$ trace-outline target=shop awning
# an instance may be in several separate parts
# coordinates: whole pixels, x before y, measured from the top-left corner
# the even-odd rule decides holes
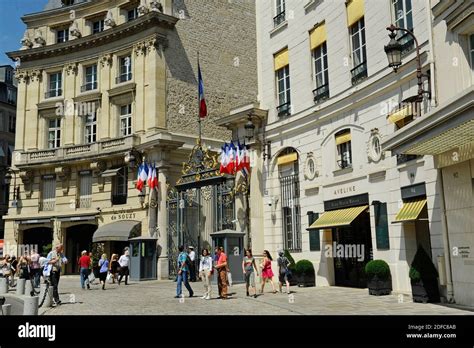
[[[117,175],[121,168],[115,168],[113,169],[109,169],[102,172],[101,177],[112,177]]]
[[[396,216],[395,220],[392,222],[395,223],[410,221],[417,220],[422,210],[425,206],[427,201],[425,197],[424,199],[419,199],[407,202],[405,202],[400,210]]]
[[[360,206],[341,209],[326,212],[321,215],[308,229],[324,229],[336,227],[348,226],[363,212],[368,208],[368,204],[363,206]]]
[[[127,220],[110,223],[102,226],[100,226],[94,233],[93,238],[93,242],[119,241],[128,241],[130,238],[135,237],[140,235],[141,225],[140,221]]]

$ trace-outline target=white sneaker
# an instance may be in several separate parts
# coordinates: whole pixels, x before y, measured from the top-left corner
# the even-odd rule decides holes
[[[204,299],[206,300],[210,300],[211,299],[210,296],[206,296]]]
[[[206,295],[205,295],[201,297],[201,299],[205,299],[206,297]]]

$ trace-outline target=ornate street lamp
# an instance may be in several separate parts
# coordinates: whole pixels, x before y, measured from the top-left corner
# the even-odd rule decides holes
[[[400,43],[396,40],[397,31],[399,30],[405,32],[413,38],[416,48],[417,77],[418,81],[418,85],[417,102],[421,103],[423,100],[424,94],[430,95],[430,92],[423,89],[423,83],[422,78],[425,77],[429,78],[429,75],[423,74],[422,70],[419,44],[417,39],[414,35],[413,32],[404,28],[394,26],[392,23],[390,26],[386,28],[390,33],[389,35],[390,39],[389,43],[384,48],[389,62],[389,66],[393,68],[394,72],[396,72],[402,63],[401,58],[402,47]]]
[[[7,172],[4,177],[4,183],[5,185],[9,185],[11,183],[12,175],[8,172]]]
[[[252,140],[254,138],[255,134],[255,128],[256,128],[252,121],[251,116],[251,114],[249,114],[248,117],[248,119],[244,127],[245,131],[245,136],[248,141]]]

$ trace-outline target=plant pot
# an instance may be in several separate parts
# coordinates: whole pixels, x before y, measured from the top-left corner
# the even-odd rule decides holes
[[[437,279],[425,279],[423,280],[416,280],[418,281],[411,280],[412,293],[413,301],[419,303],[440,303],[440,297]]]
[[[392,283],[391,279],[384,280],[380,280],[376,277],[373,278],[368,280],[367,284],[369,292],[369,295],[381,296],[382,295],[390,295],[392,290]]]
[[[298,276],[298,286],[301,287],[311,287],[315,286],[315,275],[313,274],[302,274]]]

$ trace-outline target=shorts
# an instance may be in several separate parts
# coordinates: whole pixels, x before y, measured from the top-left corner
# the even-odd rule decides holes
[[[245,281],[246,285],[251,287],[255,287],[255,273],[253,272],[246,272],[245,275]]]

